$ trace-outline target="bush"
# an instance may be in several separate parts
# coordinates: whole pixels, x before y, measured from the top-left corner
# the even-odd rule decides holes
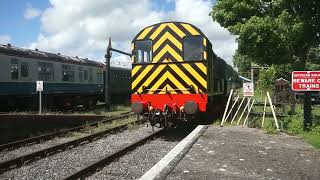
[[[264,131],[265,129],[266,133],[270,134],[273,134],[277,132],[276,127],[272,118],[266,118],[264,124]]]
[[[299,134],[303,133],[303,118],[302,114],[298,113],[294,114],[296,115],[292,115],[284,118],[283,126],[285,131],[290,134]]]
[[[267,91],[272,92],[273,87],[276,79],[276,70],[274,66],[272,66],[268,69],[262,69],[260,70],[259,79],[257,83],[258,89],[259,90],[263,91]]]
[[[310,133],[316,135],[320,135],[320,126],[317,126],[312,128]]]

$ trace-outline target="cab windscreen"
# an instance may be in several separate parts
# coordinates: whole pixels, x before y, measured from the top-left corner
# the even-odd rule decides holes
[[[204,48],[202,42],[203,42],[203,38],[200,36],[193,36],[191,37],[185,37],[184,40],[183,48],[184,56],[184,60],[187,61],[192,61],[203,60],[203,54]]]
[[[150,40],[146,40],[144,41],[136,41],[135,45],[135,49],[136,63],[150,63],[152,60],[152,41]]]

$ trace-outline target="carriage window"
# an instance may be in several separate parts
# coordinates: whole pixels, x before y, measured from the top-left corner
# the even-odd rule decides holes
[[[78,74],[79,72],[78,77],[79,75],[79,80],[80,82],[84,81],[83,75],[84,73],[83,72],[83,68],[81,67],[78,68]]]
[[[17,80],[18,78],[18,60],[16,59],[11,59],[11,79],[13,80]]]
[[[29,66],[28,63],[24,62],[22,62],[21,65],[21,76],[24,77],[28,77],[29,73],[28,74],[29,70]]]
[[[50,81],[54,80],[54,73],[53,64],[51,63],[39,62],[38,65],[38,76],[39,80]]]
[[[97,77],[97,82],[98,84],[102,84],[103,77],[102,79],[103,75],[103,73],[101,69],[97,69],[97,73],[96,71]]]
[[[74,81],[75,74],[73,66],[67,65],[62,65],[62,81]]]
[[[92,68],[89,68],[89,81],[93,81],[93,72]]]
[[[151,40],[147,40],[145,41],[136,41],[135,47],[136,49],[135,54],[137,59],[136,62],[139,63],[147,63],[151,62],[152,58],[152,42]]]
[[[87,81],[88,79],[88,70],[84,70],[84,80]]]
[[[203,38],[200,36],[195,36],[191,37],[185,37],[184,40],[183,50],[184,52],[184,60],[186,61],[203,60]]]

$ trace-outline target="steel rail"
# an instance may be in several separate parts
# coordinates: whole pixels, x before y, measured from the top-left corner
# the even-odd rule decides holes
[[[161,129],[161,130],[154,132],[148,136],[145,137],[132,143],[127,146],[122,148],[115,152],[102,158],[83,168],[64,178],[62,179],[66,180],[70,180],[77,179],[79,178],[82,179],[95,172],[98,168],[110,163],[114,160],[122,156],[131,151],[137,147],[143,144],[154,137],[158,135],[164,131],[164,129]]]
[[[99,121],[91,123],[84,125],[79,126],[67,129],[56,132],[51,133],[42,135],[35,137],[24,139],[12,142],[5,144],[0,145],[0,151],[9,150],[10,150],[21,147],[27,145],[39,143],[50,140],[56,137],[64,135],[70,132],[80,131],[81,130],[88,126],[91,127],[96,126],[100,123],[105,123],[109,122],[130,116],[134,114],[127,113],[129,114],[122,115],[117,117],[112,117],[109,119]]]
[[[48,148],[29,153],[30,154],[23,155],[19,157],[0,162],[0,174],[5,171],[22,166],[23,164],[31,162],[51,155],[65,150],[71,147],[73,148],[85,142],[91,142],[100,138],[107,134],[124,129],[125,129],[131,124],[142,123],[146,121],[146,119],[141,119],[122,125],[103,131],[96,133],[80,138],[72,140],[67,142],[52,146]]]

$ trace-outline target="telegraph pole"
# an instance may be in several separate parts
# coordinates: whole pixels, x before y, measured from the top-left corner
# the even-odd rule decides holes
[[[106,62],[105,79],[105,102],[106,106],[105,109],[106,111],[110,111],[111,104],[110,97],[110,92],[111,88],[110,87],[111,83],[110,70],[110,60],[112,55],[111,52],[112,51],[128,56],[131,58],[132,54],[130,53],[125,52],[117,49],[112,48],[111,43],[111,37],[109,37],[109,40],[106,55],[105,54]]]
[[[109,36],[109,41],[106,54],[105,56],[106,60],[105,78],[105,105],[106,105],[105,109],[106,111],[110,111],[111,102],[110,101],[110,83],[111,85],[110,80],[110,67],[111,51],[111,39]]]

